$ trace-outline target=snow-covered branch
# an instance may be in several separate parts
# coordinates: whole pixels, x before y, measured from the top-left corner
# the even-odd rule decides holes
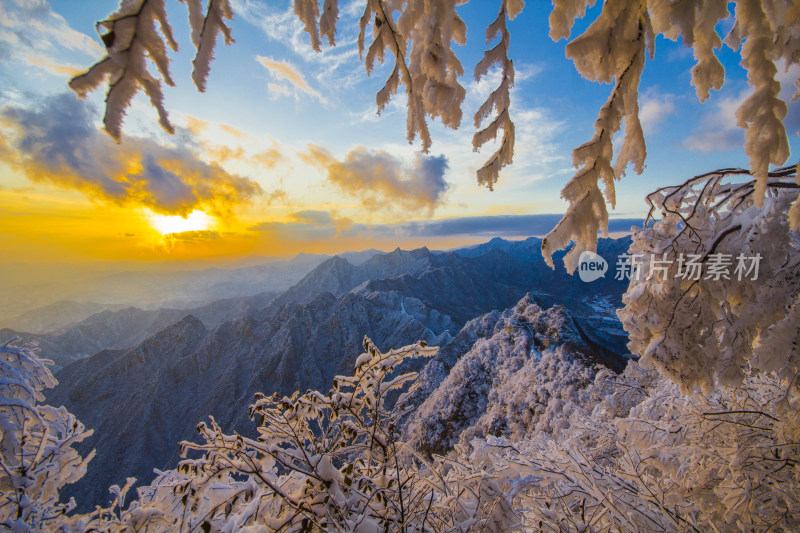
[[[799,390],[800,354],[797,324],[800,319],[800,284],[797,273],[800,268],[800,241],[790,228],[789,213],[800,192],[796,179],[796,167],[792,166],[768,174],[762,208],[758,206],[760,180],[744,169],[726,169],[693,178],[679,186],[663,188],[647,196],[651,209],[644,228],[634,234],[630,255],[640,255],[640,265],[623,300],[626,306],[619,314],[630,337],[629,348],[687,390],[698,387],[709,393],[718,384],[738,386],[747,372],[775,372],[784,387],[796,394]]]
[[[506,18],[512,19],[520,13],[525,3],[518,0],[502,0],[499,12],[495,20],[488,27],[486,31],[487,45],[499,35],[501,39],[494,47],[484,52],[483,59],[476,65],[474,74],[476,81],[480,81],[494,65],[499,65],[502,77],[500,84],[488,97],[475,114],[474,121],[476,129],[495,111],[498,115],[486,127],[476,132],[473,138],[473,150],[478,151],[488,140],[496,138],[499,130],[504,130],[500,147],[477,172],[478,183],[484,185],[491,190],[499,178],[499,171],[512,163],[515,140],[515,127],[510,117],[510,92],[514,82],[514,69],[513,62],[509,57],[510,34],[507,28]]]
[[[610,0],[604,4],[600,15],[585,32],[567,45],[567,56],[572,58],[579,73],[588,79],[605,83],[614,82],[614,87],[608,100],[600,111],[594,127],[595,134],[593,138],[573,151],[573,161],[578,170],[562,190],[561,195],[570,204],[564,217],[542,242],[542,251],[546,262],[552,267],[552,253],[567,246],[572,240],[577,243],[564,259],[566,269],[571,273],[576,268],[580,254],[585,250],[596,251],[598,232],[606,232],[608,224],[606,201],[613,207],[616,199],[614,181],[622,176],[628,164],[632,163],[639,174],[643,170],[646,153],[643,133],[638,114],[638,89],[647,51],[653,54],[654,38],[648,12],[642,3],[623,0]],[[612,168],[613,149],[612,140],[625,121],[623,141],[616,161]],[[601,182],[604,187],[605,200],[599,188]]]
[[[0,527],[10,531],[46,530],[53,531],[64,523],[64,515],[75,507],[74,499],[65,503],[60,501],[59,492],[64,485],[75,482],[85,474],[87,464],[94,455],[94,451],[84,458],[72,446],[93,434],[63,407],[57,408],[39,403],[45,400],[42,390],[56,386],[57,382],[46,365],[53,362],[39,359],[30,348],[14,345],[20,339],[14,338],[0,345],[0,461]]]
[[[612,93],[596,120],[594,139],[574,150],[573,159],[578,171],[562,190],[562,197],[570,203],[567,213],[542,244],[544,258],[552,265],[552,253],[573,241],[577,243],[565,258],[565,266],[572,272],[582,251],[596,249],[597,234],[606,232],[608,224],[607,202],[613,209],[615,202],[614,180],[619,180],[630,162],[637,173],[643,172],[646,153],[644,138],[638,116],[638,86],[644,64],[645,48],[653,57],[655,36],[659,34],[673,40],[682,39],[684,44],[692,48],[697,62],[692,69],[692,82],[701,101],[707,100],[711,89],[720,89],[724,81],[724,69],[715,54],[723,42],[715,27],[730,14],[725,0],[696,0],[677,2],[666,0],[609,0],[604,3],[601,13],[585,32],[567,45],[567,55],[572,58],[579,73],[587,79],[606,83],[614,81]],[[760,206],[766,192],[769,166],[785,164],[789,156],[788,139],[782,122],[787,112],[786,103],[777,97],[781,87],[776,77],[778,62],[787,67],[800,63],[800,10],[790,1],[742,0],[735,2],[735,26],[724,42],[735,49],[741,48],[742,64],[748,72],[748,80],[754,91],[740,106],[736,114],[739,126],[745,129],[745,151],[750,159],[750,168],[756,178],[755,201]],[[575,18],[583,16],[593,1],[565,0],[556,2],[551,17],[551,38],[567,38]],[[612,139],[624,118],[625,130],[616,163],[611,166],[613,152]],[[800,206],[794,206],[791,218],[793,229],[800,229]],[[599,189],[600,181],[604,185],[605,201]]]
[[[166,15],[165,0],[123,0],[117,11],[96,25],[108,54],[86,72],[71,79],[69,85],[78,95],[84,97],[103,83],[108,82],[104,127],[111,137],[120,142],[122,135],[122,122],[126,111],[136,93],[142,88],[158,112],[160,124],[168,133],[174,133],[164,102],[161,81],[148,70],[147,59],[153,60],[162,79],[168,86],[175,86],[170,73],[167,45],[175,52],[179,48]],[[222,33],[227,44],[233,42],[230,29],[223,20],[232,18],[232,11],[228,0],[209,0],[204,14],[201,0],[185,0],[188,7],[192,40],[198,51],[194,60],[193,79],[199,91],[204,91],[217,36]]]

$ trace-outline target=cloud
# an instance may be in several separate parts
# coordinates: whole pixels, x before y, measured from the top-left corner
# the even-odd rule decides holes
[[[788,108],[784,123],[788,135],[800,134],[800,66],[793,64],[787,69],[783,60],[777,64],[778,70],[776,78],[781,84],[781,90],[778,96],[787,103]],[[799,98],[791,100],[796,93]]]
[[[166,245],[181,243],[194,243],[218,239],[220,236],[219,232],[207,230],[198,230],[194,231],[187,231],[167,234],[161,237]]]
[[[639,116],[641,124],[645,134],[650,134],[656,132],[663,120],[675,112],[676,108],[671,95],[659,95],[649,92],[642,96],[640,104]]]
[[[201,152],[214,161],[221,163],[237,161],[261,168],[273,168],[285,160],[277,144],[273,142],[273,147],[264,149],[257,137],[251,135],[247,132],[224,123],[213,123],[185,114],[184,119],[185,127],[178,129],[176,139],[185,146],[193,146],[195,152]],[[233,141],[225,137],[234,137]]]
[[[364,207],[372,211],[381,209],[393,211],[398,210],[417,212],[425,211],[430,215],[443,201],[445,193],[449,187],[443,176],[448,166],[445,156],[427,156],[420,154],[415,154],[413,163],[409,165],[385,151],[379,150],[371,151],[360,145],[348,153],[343,161],[339,161],[323,148],[315,145],[309,145],[309,150],[301,158],[326,170],[328,181],[350,196],[360,199]]]
[[[308,84],[302,74],[298,71],[296,67],[287,61],[278,61],[262,56],[257,56],[256,61],[266,68],[275,79],[287,81],[297,89],[316,98],[321,102],[326,103],[325,98]],[[270,84],[272,89],[281,92],[287,87]]]
[[[244,139],[247,137],[247,133],[229,124],[221,123],[219,125],[220,129],[230,134],[239,139]]]
[[[266,194],[266,205],[271,205],[279,200],[284,202],[288,202],[288,194],[283,188],[277,188]]]
[[[491,237],[495,236],[510,237],[523,237],[547,234],[563,217],[559,214],[535,214],[533,215],[508,215],[456,217],[438,220],[412,221],[401,224],[365,226],[358,230],[360,234],[376,237],[443,237],[472,236]],[[632,225],[642,226],[642,219],[610,219],[609,224],[609,232],[628,232]]]
[[[265,222],[248,228],[252,231],[260,232],[281,240],[302,241],[329,240],[335,238],[350,238],[382,240],[417,238],[460,237],[469,236],[487,238],[498,236],[503,237],[517,237],[540,236],[547,234],[563,216],[559,214],[512,215],[456,217],[438,220],[412,221],[399,224],[390,224],[368,225],[355,223],[349,219],[337,217],[327,211],[303,211],[292,214],[290,222]],[[632,226],[641,226],[643,219],[628,218],[624,219],[610,219],[609,224],[609,232],[628,232]]]
[[[251,231],[259,232],[280,240],[295,241],[310,241],[331,239],[337,236],[342,228],[348,227],[353,223],[348,219],[334,217],[329,211],[305,210],[291,214],[289,222],[263,222],[247,229]]]
[[[274,83],[270,82],[267,86],[270,92],[274,95],[292,96],[292,91],[289,86]]]
[[[9,58],[16,59],[55,75],[64,76],[74,75],[77,67],[60,63],[55,57],[66,51],[83,53],[89,58],[100,58],[104,52],[100,44],[88,36],[71,28],[62,16],[52,10],[46,1],[42,0],[4,1],[0,21],[0,60]]]
[[[33,108],[8,106],[0,110],[0,120],[9,144],[10,162],[19,168],[33,181],[46,181],[81,191],[95,199],[120,205],[145,206],[158,213],[186,215],[197,208],[217,217],[229,216],[235,206],[249,202],[262,191],[258,184],[246,178],[230,174],[218,165],[202,162],[189,147],[196,144],[190,140],[184,145],[165,147],[149,139],[128,136],[122,144],[116,144],[95,126],[96,116],[87,103],[69,93],[48,98]]]
[[[363,78],[355,73],[361,73],[360,59],[356,46],[358,31],[358,21],[363,11],[363,4],[358,0],[344,4],[339,1],[339,20],[337,24],[336,47],[327,47],[327,39],[323,39],[323,45],[320,52],[315,52],[310,45],[310,38],[303,28],[303,24],[294,13],[292,2],[265,2],[258,0],[232,0],[232,5],[237,16],[260,29],[268,39],[290,49],[293,54],[307,64],[314,64],[315,78],[327,87],[349,87]]]
[[[744,130],[740,128],[737,123],[736,112],[741,105],[753,92],[752,87],[748,87],[737,95],[721,98],[714,104],[713,111],[704,116],[701,123],[683,143],[688,149],[702,152],[729,151],[739,149],[744,145]],[[779,62],[776,77],[781,84],[781,90],[778,96],[788,105],[787,113],[783,120],[787,135],[792,136],[800,129],[800,99],[791,100],[792,96],[796,89],[794,85],[800,75],[800,67],[793,65],[787,70]]]
[[[715,104],[712,111],[704,116],[700,125],[682,142],[688,150],[706,152],[725,152],[742,148],[744,141],[744,130],[737,126],[736,111],[744,101],[752,92],[752,88],[747,88],[736,96],[720,98]]]
[[[26,58],[26,62],[31,66],[39,68],[54,75],[59,76],[73,77],[83,71],[83,68],[70,64],[62,64],[55,62],[44,56],[35,56],[31,55]]]

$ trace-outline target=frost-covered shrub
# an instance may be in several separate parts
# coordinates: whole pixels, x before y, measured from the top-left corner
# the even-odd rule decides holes
[[[508,531],[516,518],[495,480],[468,465],[441,460],[426,462],[400,440],[396,424],[402,412],[385,408],[386,395],[416,379],[413,373],[397,375],[395,370],[405,357],[432,356],[437,350],[422,343],[382,353],[365,337],[365,352],[357,358],[353,377],[336,376],[333,387],[327,395],[312,391],[287,397],[257,395],[255,403],[250,406],[250,417],[258,423],[258,438],[225,433],[214,420],[197,426],[204,443],[181,442],[183,455],[202,454],[182,461],[175,470],[161,473],[151,485],[139,489],[139,497],[124,513],[107,521],[102,527],[117,530],[171,531],[201,529],[208,531],[343,531],[365,533],[412,531],[424,532]]]
[[[800,478],[797,471],[800,460],[800,428],[797,406],[789,405],[777,379],[763,376],[746,379],[741,388],[723,387],[709,397],[683,395],[677,386],[653,370],[647,371],[633,361],[622,375],[600,372],[591,389],[601,399],[590,412],[578,405],[573,409],[569,428],[552,433],[536,432],[517,440],[489,436],[474,439],[469,448],[459,449],[459,458],[497,478],[527,529],[533,531],[764,531],[771,530],[796,531],[800,526]]]
[[[85,474],[87,462],[94,456],[93,452],[82,458],[72,446],[91,435],[78,420],[63,407],[57,408],[42,404],[44,398],[42,390],[56,386],[57,382],[46,365],[53,362],[39,359],[30,348],[11,344],[20,339],[14,338],[0,345],[0,471],[0,527],[15,531],[42,531],[53,530],[64,524],[64,515],[76,506],[74,501],[60,502],[59,492],[64,485],[77,481]]]

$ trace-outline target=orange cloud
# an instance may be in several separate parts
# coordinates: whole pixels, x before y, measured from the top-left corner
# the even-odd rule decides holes
[[[229,217],[236,206],[248,203],[262,192],[258,184],[244,177],[231,174],[217,164],[202,162],[190,148],[194,141],[190,139],[185,145],[172,148],[162,146],[149,139],[130,137],[120,144],[116,144],[93,125],[94,118],[86,103],[68,94],[49,98],[35,109],[8,107],[0,111],[0,116],[10,133],[8,145],[12,164],[23,171],[30,180],[56,183],[63,187],[80,190],[92,198],[121,205],[145,206],[159,213],[186,215],[196,209],[203,210],[216,217]]]
[[[289,222],[263,222],[247,229],[257,232],[274,239],[286,241],[321,241],[333,239],[339,235],[342,230],[353,225],[350,219],[336,217],[328,211],[310,210],[291,213]]]
[[[192,140],[198,142],[202,147],[202,151],[212,160],[222,163],[233,161],[237,161],[261,167],[272,168],[283,160],[283,154],[276,148],[271,148],[253,153],[242,146],[232,146],[228,144],[218,144],[213,141],[215,131],[211,130],[214,128],[242,140],[255,138],[246,132],[224,123],[215,124],[187,115],[185,119],[186,128],[193,138]]]
[[[326,170],[328,181],[346,194],[360,199],[364,207],[372,211],[376,210],[426,212],[431,215],[436,208],[443,203],[445,194],[449,186],[443,177],[448,165],[445,156],[425,156],[421,154],[416,155],[412,164],[407,164],[387,152],[379,150],[371,151],[360,145],[348,153],[343,161],[339,161],[323,148],[312,144],[305,153],[300,154],[301,159]]]
[[[240,139],[243,139],[247,137],[246,133],[239,129],[227,124],[220,124],[219,127],[224,131]]]
[[[30,55],[26,57],[26,62],[30,65],[55,75],[59,76],[72,77],[81,72],[83,69],[73,65],[60,64],[55,62],[43,55]]]
[[[279,62],[263,56],[257,56],[256,60],[270,72],[276,79],[288,81],[296,88],[312,96],[324,103],[325,99],[319,92],[311,87],[306,81],[302,74],[292,65],[286,61]]]
[[[210,123],[204,120],[188,115],[185,118],[186,126],[189,131],[196,136],[201,134],[206,131],[210,127]]]

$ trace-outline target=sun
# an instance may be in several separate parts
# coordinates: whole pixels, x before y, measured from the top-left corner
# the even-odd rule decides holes
[[[162,215],[150,212],[146,215],[152,227],[162,235],[192,231],[202,231],[210,229],[215,224],[215,218],[202,211],[194,210],[185,217],[177,216]]]

